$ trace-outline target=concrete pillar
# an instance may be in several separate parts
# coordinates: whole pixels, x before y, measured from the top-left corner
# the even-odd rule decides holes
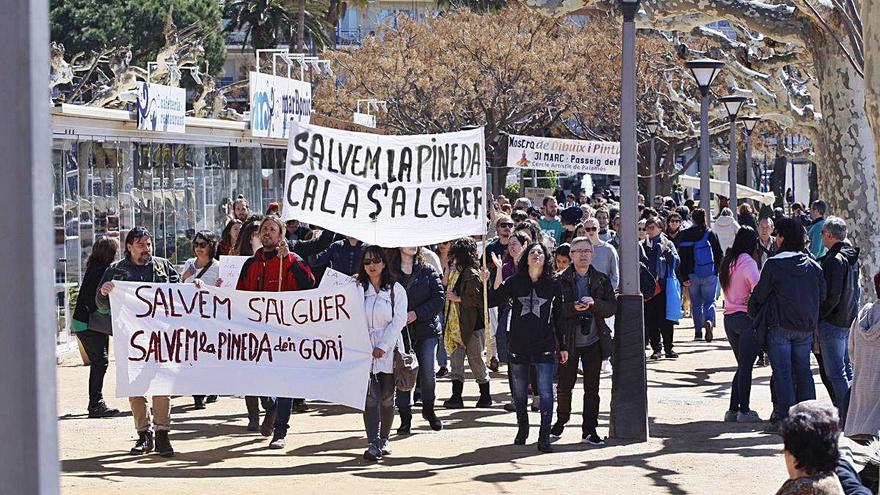
[[[47,495],[58,493],[58,458],[55,371],[55,317],[53,293],[52,173],[48,82],[49,64],[48,1],[19,0],[9,3],[0,21],[0,67],[4,67],[0,85],[0,108],[4,112],[0,124],[0,165],[4,173],[0,191],[6,210],[0,221],[0,267],[5,283],[0,284],[0,299],[3,303],[0,320],[4,343],[0,348],[0,387],[5,397],[0,403],[0,415],[6,427],[0,447],[0,493]]]

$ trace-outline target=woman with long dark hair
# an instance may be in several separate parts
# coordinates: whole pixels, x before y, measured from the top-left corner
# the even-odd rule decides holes
[[[373,358],[363,418],[369,445],[363,455],[366,460],[376,461],[391,453],[389,438],[394,415],[394,398],[395,384],[393,372],[393,353],[408,318],[408,300],[406,291],[399,283],[395,282],[384,249],[378,246],[371,245],[364,248],[358,267],[356,279],[364,294],[366,320],[373,349],[372,354]]]
[[[217,247],[217,256],[226,255],[232,255],[240,232],[243,225],[241,221],[236,219],[233,219],[228,222],[222,231],[220,241]]]
[[[102,393],[103,381],[108,365],[108,355],[109,339],[112,332],[109,311],[98,310],[95,300],[97,289],[105,271],[115,259],[119,248],[119,243],[115,238],[101,237],[94,244],[86,266],[86,271],[78,294],[72,322],[72,328],[83,347],[90,361],[88,417],[99,418],[114,416],[119,413],[118,409],[108,407],[104,401]]]
[[[422,406],[422,416],[434,431],[442,430],[442,423],[434,413],[435,393],[434,357],[441,333],[440,318],[443,309],[445,293],[438,274],[432,266],[425,261],[422,247],[402,247],[386,250],[388,260],[397,282],[405,288],[408,302],[406,325],[403,332],[403,341],[407,350],[414,349],[419,368],[417,387],[421,394]],[[396,394],[396,403],[401,419],[401,424],[397,431],[399,435],[409,434],[411,429],[412,413],[412,392],[398,390]]]
[[[482,356],[485,344],[484,333],[485,328],[483,310],[483,287],[477,267],[479,262],[476,243],[472,238],[462,238],[453,242],[450,253],[454,260],[454,269],[450,275],[446,296],[445,312],[447,325],[445,337],[445,344],[450,355],[451,364],[452,396],[443,403],[446,408],[463,408],[464,362],[466,356],[471,369],[480,389],[480,396],[476,407],[490,407],[492,403],[489,388],[489,377],[488,370]]]
[[[748,301],[752,291],[760,279],[760,273],[756,262],[752,256],[758,244],[758,233],[750,226],[742,226],[735,237],[732,245],[723,258],[719,267],[719,279],[724,295],[724,328],[737,362],[737,369],[732,382],[729,408],[724,417],[725,422],[753,423],[762,421],[757,413],[749,408],[752,373],[752,367],[762,347],[754,330],[754,322],[748,314]]]
[[[259,251],[263,245],[259,235],[259,230],[261,223],[261,218],[256,219],[251,219],[244,223],[241,228],[232,254],[240,256],[253,256],[255,252]]]
[[[561,312],[562,290],[555,278],[550,254],[544,244],[532,242],[526,247],[525,253],[518,261],[516,274],[506,279],[497,270],[490,297],[490,305],[510,303],[509,374],[517,418],[518,432],[514,441],[514,445],[523,445],[528,437],[529,427],[527,405],[530,367],[534,366],[536,370],[540,403],[541,418],[538,449],[543,452],[552,452],[549,439],[553,407],[553,380],[557,348],[565,328]],[[493,252],[493,261],[498,265],[501,261]],[[488,281],[489,273],[484,271],[482,277]]]

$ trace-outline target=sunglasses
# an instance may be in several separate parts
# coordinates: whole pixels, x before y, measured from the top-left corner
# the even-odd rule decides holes
[[[593,232],[598,230],[598,227],[584,227],[584,230],[588,232]]]
[[[647,231],[646,230],[646,228],[639,228],[638,231],[643,232]]]
[[[499,223],[498,226],[500,228],[512,228],[514,225],[514,223],[510,222],[511,223],[504,222],[506,223]]]
[[[376,264],[381,264],[382,262],[381,260],[375,259],[364,259],[363,261],[363,265],[366,266],[370,266]]]
[[[194,241],[192,244],[194,248],[204,248],[208,247],[208,243],[205,241]]]

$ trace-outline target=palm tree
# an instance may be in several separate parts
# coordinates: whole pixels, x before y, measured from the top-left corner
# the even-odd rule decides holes
[[[224,7],[224,16],[229,22],[225,29],[228,32],[243,30],[245,34],[243,46],[249,43],[255,49],[275,48],[283,38],[287,38],[288,42],[295,40],[300,25],[304,27],[302,35],[311,37],[316,49],[320,50],[330,44],[321,19],[307,11],[303,12],[303,23],[299,24],[295,14],[289,8],[290,1],[280,0],[226,0]]]

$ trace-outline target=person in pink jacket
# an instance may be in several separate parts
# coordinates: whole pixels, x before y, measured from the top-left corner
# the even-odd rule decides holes
[[[753,364],[762,347],[756,332],[754,322],[749,316],[747,312],[749,298],[760,277],[758,266],[752,255],[757,247],[759,235],[752,227],[744,226],[738,230],[732,245],[723,258],[719,268],[719,281],[724,293],[724,327],[737,362],[737,371],[734,377],[731,389],[730,406],[724,417],[725,422],[753,423],[762,421],[757,413],[749,408]]]

